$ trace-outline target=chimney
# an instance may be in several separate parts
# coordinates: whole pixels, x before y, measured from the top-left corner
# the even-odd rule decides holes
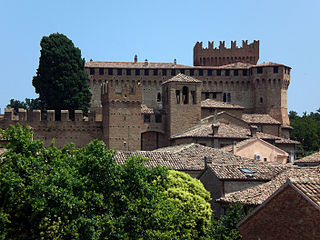
[[[137,54],[135,54],[134,57],[134,63],[137,63],[138,59]]]
[[[204,159],[205,169],[208,167],[208,164],[212,164],[212,157],[205,156],[203,159]]]
[[[258,135],[256,135],[258,127],[257,129],[257,126],[253,125],[250,126],[251,137],[255,137]]]
[[[147,66],[148,64],[148,60],[146,58],[145,61],[144,65]]]
[[[219,125],[221,124],[217,123],[213,123],[212,126],[212,135],[215,136],[218,134]]]
[[[235,154],[236,142],[234,141],[232,145],[232,153]]]
[[[177,62],[175,58],[174,60],[174,64],[175,66]]]

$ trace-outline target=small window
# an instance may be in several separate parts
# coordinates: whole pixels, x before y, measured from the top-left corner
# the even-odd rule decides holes
[[[161,123],[162,121],[162,115],[160,114],[155,114],[155,122],[157,123]]]
[[[212,69],[210,69],[208,70],[207,71],[208,76],[212,76]]]
[[[227,97],[226,93],[223,93],[223,102],[226,102],[227,101]]]
[[[117,75],[122,75],[122,69],[120,68],[121,69],[117,69]]]
[[[274,66],[273,69],[273,73],[278,73],[278,66]]]
[[[113,75],[113,69],[112,68],[108,68],[108,75]]]
[[[215,92],[213,92],[213,99],[216,99],[217,97],[217,93]]]
[[[218,69],[217,72],[217,76],[221,76],[221,69]]]
[[[257,69],[257,73],[260,74],[264,73],[263,72],[263,68],[262,67],[258,67]]]
[[[171,75],[174,76],[176,75],[176,70],[174,69],[171,70]]]
[[[203,76],[203,69],[199,69],[199,76]]]
[[[144,114],[144,121],[145,123],[150,122],[150,114]]]
[[[238,70],[234,70],[234,76],[238,76]]]
[[[247,76],[248,73],[246,68],[245,70],[244,68],[243,72],[243,76]]]
[[[290,75],[290,68],[288,68],[287,74]]]
[[[205,99],[209,99],[209,92],[205,92]]]
[[[144,71],[144,75],[147,76],[149,75],[149,69],[145,69]]]
[[[104,75],[104,69],[103,68],[99,68],[99,75]]]
[[[167,70],[166,69],[162,69],[162,75],[165,76],[167,75]]]
[[[260,103],[263,103],[263,97],[260,97]]]
[[[263,132],[263,128],[262,125],[258,125],[257,128],[258,132]]]
[[[176,90],[176,100],[177,104],[180,104],[180,90]]]
[[[129,76],[131,75],[131,69],[126,69],[126,75]]]
[[[246,174],[254,174],[254,172],[247,168],[239,168],[240,171]]]
[[[190,102],[188,100],[189,96],[189,92],[188,87],[184,86],[182,92],[182,96],[183,104],[187,104]]]
[[[90,75],[94,75],[95,73],[95,69],[94,68],[90,68]]]
[[[230,70],[228,69],[226,70],[225,71],[225,76],[230,76]]]
[[[161,93],[159,91],[157,94],[157,102],[161,102]]]
[[[158,69],[154,69],[153,71],[153,75],[156,76],[158,75]]]
[[[183,68],[182,70],[181,68],[180,73],[185,74],[185,70]]]
[[[264,161],[267,162],[267,158],[264,158]]]
[[[231,94],[229,92],[227,95],[227,102],[230,103],[231,101]]]
[[[138,76],[140,75],[140,69],[136,69],[135,71],[135,75]]]
[[[194,76],[194,70],[192,69],[190,69],[190,76]]]
[[[195,91],[191,91],[192,100],[193,104],[194,104],[198,103],[196,101],[196,92]]]

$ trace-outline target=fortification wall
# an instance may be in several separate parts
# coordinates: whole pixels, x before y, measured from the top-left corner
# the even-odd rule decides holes
[[[48,110],[46,119],[42,118],[42,114],[40,110],[27,111],[23,109],[19,109],[19,114],[14,116],[13,109],[5,109],[4,119],[0,121],[0,128],[6,128],[12,124],[13,125],[18,123],[24,126],[30,126],[34,132],[34,138],[44,142],[45,146],[49,146],[54,138],[55,144],[59,149],[66,144],[72,142],[78,147],[82,147],[89,143],[92,139],[98,139],[102,140],[102,121],[95,121],[95,113],[89,113],[88,119],[84,120],[82,110],[75,110],[75,120],[73,121],[69,120],[69,114],[68,110],[61,110],[61,121],[55,121],[55,110]]]
[[[208,42],[208,47],[204,48],[202,42],[197,42],[194,47],[194,59],[193,57],[194,66],[219,66],[237,62],[242,62],[246,63],[257,64],[259,57],[259,41],[254,40],[252,43],[248,44],[248,40],[244,40],[246,41],[242,41],[242,47],[237,47],[236,41],[231,41],[231,47],[226,49],[225,41],[220,41],[219,48],[214,48],[214,42]]]

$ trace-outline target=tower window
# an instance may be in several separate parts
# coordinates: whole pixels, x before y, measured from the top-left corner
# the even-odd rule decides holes
[[[153,71],[153,75],[156,76],[158,75],[158,69],[154,69]]]
[[[99,68],[99,75],[104,75],[104,69],[103,68]]]
[[[247,69],[244,69],[243,72],[243,76],[247,76]]]
[[[194,76],[194,70],[192,69],[190,69],[190,76]]]
[[[208,70],[207,71],[208,76],[212,76],[212,69],[210,69]]]
[[[208,99],[209,97],[209,92],[205,92],[205,99]]]
[[[122,69],[120,68],[121,69],[117,69],[117,75],[122,75]]]
[[[192,100],[193,104],[194,104],[198,103],[196,101],[196,92],[195,91],[191,91]]]
[[[185,70],[183,68],[182,70],[181,68],[180,73],[185,74]]]
[[[199,69],[199,76],[203,76],[203,69]]]
[[[135,71],[135,75],[138,76],[140,75],[140,69],[136,69]]]
[[[184,86],[182,92],[183,105],[184,104],[188,104],[189,100],[188,102],[188,98],[189,92],[188,87]]]
[[[234,70],[234,76],[238,76],[238,70]]]
[[[217,93],[215,92],[213,92],[213,99],[216,99],[217,97]]]
[[[162,75],[165,76],[167,75],[167,70],[166,69],[162,69]]]
[[[217,76],[221,76],[221,69],[218,69],[217,72]]]
[[[176,100],[177,104],[180,104],[180,90],[176,90]]]
[[[274,66],[273,69],[273,73],[278,73],[278,66]]]
[[[223,102],[226,102],[227,101],[227,97],[226,93],[223,93]]]
[[[131,69],[126,69],[126,75],[129,76],[131,75]]]
[[[263,103],[263,97],[260,97],[260,103]]]
[[[225,76],[230,76],[230,70],[228,69],[226,70],[225,71]]]
[[[144,121],[145,123],[150,122],[150,114],[144,114]]]
[[[113,75],[113,69],[112,68],[108,68],[108,75]]]
[[[258,67],[257,69],[257,73],[260,74],[264,73],[263,72],[263,68],[262,67]]]
[[[149,75],[149,69],[145,69],[144,71],[144,75],[147,76]]]
[[[161,93],[159,91],[157,94],[157,102],[161,102]]]
[[[90,68],[90,75],[94,75],[95,73],[95,69],[94,68]]]
[[[174,69],[171,70],[171,75],[174,76],[176,75],[176,70]]]
[[[229,92],[227,95],[227,102],[230,103],[231,101],[231,94]]]

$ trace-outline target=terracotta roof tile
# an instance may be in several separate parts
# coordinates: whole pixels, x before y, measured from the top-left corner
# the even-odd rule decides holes
[[[243,120],[251,124],[278,124],[280,125],[281,123],[270,116],[271,115],[265,114],[243,114],[242,117]]]
[[[154,109],[148,107],[144,104],[141,104],[141,113],[146,114],[154,114]]]
[[[292,67],[286,66],[287,65],[271,62],[265,62],[260,64],[254,65],[252,66],[254,67],[258,67],[273,66],[283,66],[291,68]]]
[[[239,109],[243,109],[245,108],[239,105],[229,103],[218,101],[211,99],[206,99],[201,102],[201,107],[204,108],[216,108]]]
[[[295,163],[320,163],[320,151],[318,152],[313,154],[297,160],[295,160]]]
[[[305,177],[307,178],[295,179],[296,178],[290,179],[292,184],[296,187],[302,192],[319,207],[320,207],[320,178],[311,178]]]
[[[300,168],[292,166],[285,171],[280,174],[269,182],[251,188],[245,189],[245,190],[227,194],[223,197],[216,201],[221,202],[233,203],[237,202],[245,204],[259,205],[263,202],[270,196],[280,187],[286,182],[288,178],[306,178],[304,177],[313,178],[319,178],[320,171],[320,167],[308,168]]]
[[[190,66],[184,65],[171,63],[159,62],[148,62],[148,65],[144,62],[123,62],[95,61],[90,61],[85,63],[85,67],[100,68],[193,68]]]
[[[203,82],[199,80],[189,76],[179,73],[179,74],[162,83],[163,84],[171,82],[186,82],[197,83],[201,83]]]

